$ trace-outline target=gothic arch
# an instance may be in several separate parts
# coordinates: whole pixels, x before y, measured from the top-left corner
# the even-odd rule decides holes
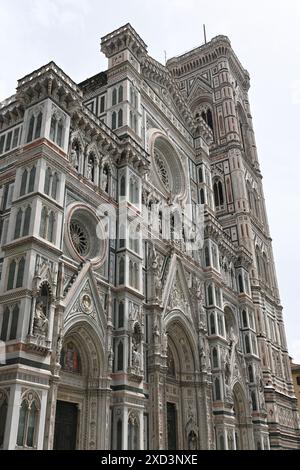
[[[243,450],[250,449],[248,418],[249,418],[247,411],[249,407],[247,401],[246,394],[241,384],[237,380],[233,386],[233,408],[235,420],[235,432],[236,448],[239,450]]]
[[[73,341],[77,348],[81,356],[82,365],[82,369],[87,377],[93,377],[98,378],[104,375],[106,366],[105,353],[105,346],[104,339],[100,337],[99,333],[96,330],[91,320],[87,320],[85,314],[76,316],[67,326],[63,334],[63,340],[64,344],[69,341]]]

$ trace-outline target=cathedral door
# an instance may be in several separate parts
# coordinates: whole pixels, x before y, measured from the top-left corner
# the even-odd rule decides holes
[[[168,450],[176,450],[178,449],[177,444],[177,428],[176,405],[173,403],[169,403],[168,401],[167,406],[167,432],[168,446]]]
[[[54,445],[54,450],[75,450],[76,448],[77,425],[78,415],[78,409],[76,404],[62,401],[57,401],[55,426]]]

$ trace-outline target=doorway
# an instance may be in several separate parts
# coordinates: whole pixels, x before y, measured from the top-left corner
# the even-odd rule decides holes
[[[77,429],[78,419],[78,408],[76,404],[62,401],[57,401],[56,412],[55,426],[54,443],[54,450],[75,450],[76,448]]]
[[[176,450],[178,449],[177,444],[177,419],[176,404],[167,402],[167,430],[168,446],[168,450]]]

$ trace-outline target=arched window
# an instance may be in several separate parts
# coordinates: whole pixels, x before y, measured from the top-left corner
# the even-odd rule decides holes
[[[244,293],[244,286],[243,279],[241,274],[239,274],[238,277],[239,291],[240,293]]]
[[[124,174],[121,178],[120,185],[120,195],[121,197],[125,197],[126,195],[126,182]]]
[[[57,119],[55,115],[53,115],[51,119],[50,134],[50,138],[54,143],[56,139],[56,131],[57,123]]]
[[[221,181],[219,180],[215,182],[213,186],[214,195],[214,199],[216,208],[220,208],[219,207],[224,205],[224,194],[223,185]]]
[[[115,87],[112,92],[112,106],[113,106],[117,104],[117,90]]]
[[[121,108],[118,112],[118,127],[122,127],[123,125],[123,111]]]
[[[203,181],[203,170],[201,165],[199,168],[199,173],[198,171],[199,177],[199,183],[202,183]]]
[[[121,258],[119,262],[119,285],[123,285],[125,280],[125,262],[124,258]]]
[[[14,282],[16,267],[16,263],[14,259],[10,264],[9,269],[8,277],[7,290],[10,290],[14,288]]]
[[[130,286],[133,286],[133,280],[134,276],[133,269],[133,263],[130,259],[129,264],[129,282]]]
[[[248,322],[247,313],[244,309],[242,312],[242,319],[243,327],[246,328],[248,327]]]
[[[57,195],[58,181],[58,177],[57,173],[54,173],[52,181],[51,196],[54,199],[56,199]]]
[[[123,87],[124,86],[120,85],[118,91],[118,103],[122,102],[123,100]]]
[[[27,138],[27,143],[32,141],[33,139],[33,135],[35,122],[35,118],[33,114],[30,119],[29,124]]]
[[[210,318],[210,331],[211,335],[215,335],[216,333],[215,317],[214,313],[211,313]]]
[[[117,347],[117,371],[122,371],[123,369],[123,343],[124,342],[120,341]]]
[[[26,168],[23,172],[21,180],[20,192],[20,196],[22,196],[26,193],[27,181],[28,173]]]
[[[133,117],[133,128],[134,132],[138,133],[137,132],[138,130],[137,127],[137,117],[135,114]]]
[[[115,110],[112,114],[112,130],[115,130],[117,126],[117,116]]]
[[[4,447],[3,446],[5,431],[7,415],[8,404],[7,395],[3,392],[0,389],[0,448]]]
[[[48,222],[48,227],[47,240],[52,243],[53,243],[54,232],[55,216],[53,211],[51,211],[49,215]]]
[[[138,290],[139,288],[139,270],[138,265],[136,262],[134,265],[134,282],[133,287]]]
[[[17,338],[17,332],[19,316],[19,307],[20,306],[16,305],[15,306],[12,313],[12,319],[10,329],[10,333],[9,340],[12,340]]]
[[[139,424],[136,416],[132,415],[130,415],[128,421],[128,450],[138,450],[139,448]]]
[[[248,355],[249,354],[251,353],[250,344],[249,336],[247,334],[245,337],[245,351]]]
[[[81,362],[80,355],[78,350],[72,341],[69,341],[63,348],[61,354],[61,362],[62,370],[66,371],[67,372],[80,374],[81,372]]]
[[[60,119],[57,126],[57,135],[56,142],[61,148],[63,145],[63,123],[61,119]]]
[[[252,383],[254,382],[254,378],[253,369],[252,365],[250,365],[249,364],[248,369],[249,382]]]
[[[50,191],[50,187],[52,175],[51,169],[48,167],[45,174],[44,191],[45,194],[49,195]]]
[[[28,192],[30,193],[34,191],[34,187],[35,179],[36,170],[35,166],[31,168],[29,179]]]
[[[16,219],[15,227],[14,238],[15,239],[19,238],[21,235],[21,229],[23,216],[23,212],[21,208],[18,211]]]
[[[203,188],[201,188],[200,191],[200,202],[201,204],[205,204],[205,193]]]
[[[257,404],[256,393],[253,391],[252,390],[251,395],[252,407],[253,411],[257,411]]]
[[[218,360],[218,353],[217,348],[213,348],[213,355],[212,353],[213,359],[213,368],[218,368],[219,365]]]
[[[220,381],[218,377],[215,380],[214,385],[215,385],[214,389],[215,387],[215,399],[216,401],[220,401],[221,399],[221,392]]]
[[[1,341],[7,341],[8,326],[9,322],[10,315],[10,311],[8,307],[6,307],[3,313],[2,321],[1,334],[1,338],[0,336]]]
[[[37,438],[37,427],[39,410],[38,405],[36,399],[33,398],[33,394],[28,392],[27,397],[23,399],[20,411],[18,432],[17,439],[17,445],[21,447],[35,447]]]
[[[23,287],[23,281],[25,265],[25,258],[21,258],[20,262],[19,260],[17,276],[16,287],[17,288]]]
[[[213,118],[212,113],[210,109],[208,109],[207,112],[207,122],[208,126],[212,129],[210,130],[213,130]]]
[[[124,303],[122,302],[119,303],[118,312],[118,328],[122,328],[124,325]]]
[[[23,228],[23,231],[22,236],[27,236],[29,233],[30,224],[31,214],[31,208],[32,207],[28,206],[25,212]]]
[[[46,234],[47,218],[48,212],[45,206],[44,206],[41,212],[40,230],[40,232],[39,233],[42,238],[46,238]]]
[[[37,139],[40,137],[41,133],[42,120],[43,116],[41,111],[38,115],[37,120],[35,132],[35,134],[34,138]]]
[[[212,305],[214,304],[213,295],[213,288],[211,284],[208,287],[207,291],[208,295],[208,305]]]
[[[206,245],[205,249],[204,247],[205,261],[205,266],[207,266],[207,267],[211,265],[210,260],[210,254],[209,247]]]

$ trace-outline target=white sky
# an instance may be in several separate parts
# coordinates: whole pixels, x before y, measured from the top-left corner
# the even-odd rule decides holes
[[[250,99],[261,167],[264,178],[264,187],[274,251],[290,354],[300,364],[300,304],[298,292],[298,268],[300,264],[299,228],[300,180],[299,123],[300,97],[300,3],[296,0],[275,1],[267,0],[210,0],[0,0],[0,67],[0,101],[13,94],[18,79],[52,60],[77,82],[106,69],[106,59],[99,51],[100,37],[129,22],[148,45],[148,53],[164,64],[164,49],[170,58],[203,43],[202,23],[206,23],[208,40],[219,34],[229,35],[234,49],[244,66],[250,73],[252,80]]]

